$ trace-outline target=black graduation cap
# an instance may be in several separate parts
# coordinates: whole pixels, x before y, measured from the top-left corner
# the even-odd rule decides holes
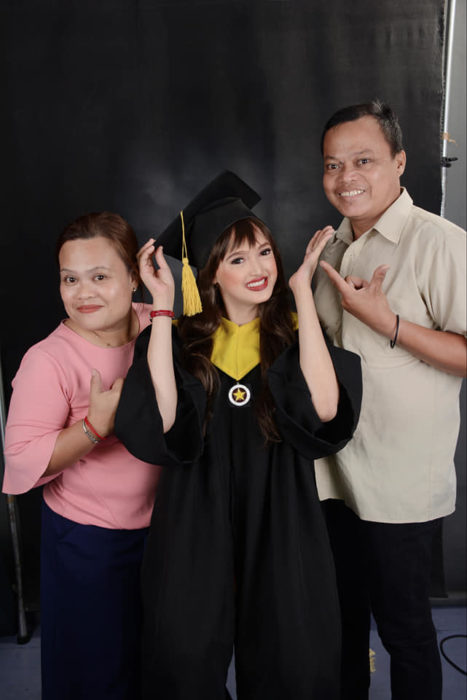
[[[250,208],[260,202],[260,196],[233,172],[224,171],[202,189],[159,236],[155,246],[163,245],[165,253],[183,262],[182,281],[182,291],[185,315],[194,315],[202,310],[199,295],[190,265],[201,268],[206,264],[214,244],[223,232],[238,221],[255,216]]]
[[[198,268],[204,267],[215,242],[225,230],[238,221],[256,216],[250,209],[260,201],[260,196],[233,172],[229,171],[224,171],[199,192],[183,210],[180,215],[157,237],[156,246],[163,245],[165,253],[180,260],[184,257],[188,257],[190,264]],[[183,252],[183,224],[185,229],[185,235],[187,256]]]

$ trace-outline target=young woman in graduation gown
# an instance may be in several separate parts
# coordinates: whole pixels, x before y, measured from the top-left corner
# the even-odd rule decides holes
[[[152,238],[139,253],[141,275],[153,298],[152,325],[138,340],[134,362],[125,383],[116,418],[116,433],[139,459],[163,465],[143,566],[144,631],[143,638],[143,697],[157,700],[226,700],[226,674],[234,646],[238,700],[338,700],[340,631],[332,559],[315,485],[313,460],[341,449],[351,436],[358,417],[361,390],[359,360],[354,354],[328,347],[318,323],[310,283],[320,254],[331,233],[328,229],[311,238],[303,262],[289,281],[299,317],[291,313],[279,253],[267,228],[250,210],[259,197],[232,173],[224,173],[204,189],[185,210],[186,247],[198,271],[202,311],[171,324],[175,285],[161,246],[156,247]],[[182,247],[182,216],[161,237],[166,252],[174,254]]]

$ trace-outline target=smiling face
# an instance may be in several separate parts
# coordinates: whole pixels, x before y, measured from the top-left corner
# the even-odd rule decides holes
[[[131,321],[132,297],[135,281],[112,243],[106,237],[99,236],[89,239],[78,239],[65,242],[62,246],[59,253],[60,279],[60,294],[73,328],[84,335],[88,333],[104,332],[108,336],[114,335],[118,337],[127,330]]]
[[[258,314],[258,305],[269,300],[272,294],[277,278],[277,267],[272,248],[267,238],[259,228],[255,227],[255,242],[252,246],[245,240],[238,245],[230,246],[225,256],[217,268],[214,283],[218,284],[228,318],[240,325],[253,320]]]
[[[329,129],[324,136],[323,147],[324,168],[323,183],[324,191],[331,204],[344,216],[349,217],[356,238],[371,229],[387,208],[400,196],[400,178],[405,168],[406,156],[403,150],[393,156],[389,145],[376,119],[371,116],[365,116],[353,121],[341,123]]]

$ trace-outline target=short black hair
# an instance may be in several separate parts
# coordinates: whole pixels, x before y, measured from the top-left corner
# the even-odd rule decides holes
[[[328,130],[342,123],[353,121],[366,116],[372,116],[377,120],[387,142],[390,147],[392,156],[403,150],[403,140],[402,131],[397,116],[389,105],[376,99],[369,102],[345,107],[335,112],[326,123],[323,130],[320,143],[321,153],[323,155],[324,138]]]

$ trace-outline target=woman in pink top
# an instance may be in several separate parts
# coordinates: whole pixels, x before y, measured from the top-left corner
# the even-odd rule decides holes
[[[149,306],[131,302],[139,282],[136,258],[138,243],[129,223],[116,214],[105,212],[83,216],[66,228],[56,244],[60,271],[60,292],[68,317],[46,338],[28,350],[15,377],[6,431],[4,492],[21,494],[36,486],[44,485],[41,543],[41,631],[43,700],[136,700],[139,696],[139,653],[140,619],[139,569],[160,469],[133,457],[113,434],[114,418],[124,378],[132,361],[135,338],[149,324]]]

